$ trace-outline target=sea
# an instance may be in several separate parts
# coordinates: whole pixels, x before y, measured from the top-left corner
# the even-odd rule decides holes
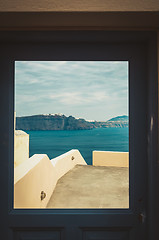
[[[31,156],[34,154],[47,154],[50,159],[52,159],[73,149],[78,149],[85,160],[87,164],[92,165],[92,153],[94,150],[103,151],[114,151],[129,152],[129,127],[124,128],[97,128],[89,130],[67,130],[55,131],[57,130],[49,131],[26,131],[29,135],[30,142],[29,143],[29,155]]]

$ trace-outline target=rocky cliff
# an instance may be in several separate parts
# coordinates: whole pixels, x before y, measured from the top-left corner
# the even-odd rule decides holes
[[[91,129],[95,127],[90,123],[86,121],[83,119],[77,119],[71,116],[67,117],[64,115],[60,115],[56,114],[54,115],[50,114],[48,115],[37,115],[22,117],[17,117],[16,120],[16,129],[27,130],[76,130]]]
[[[83,119],[77,119],[72,116],[67,117],[64,115],[53,114],[49,114],[47,115],[37,115],[21,117],[17,117],[16,120],[16,129],[27,130],[82,130],[96,128],[100,128],[121,127],[128,127],[128,116],[120,116],[116,117],[104,122],[97,122],[99,121],[90,122]]]

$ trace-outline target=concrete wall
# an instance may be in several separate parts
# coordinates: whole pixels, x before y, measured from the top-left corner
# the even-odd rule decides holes
[[[51,160],[44,154],[36,154],[15,168],[14,169],[14,208],[45,208],[52,194],[58,180],[62,176],[70,170],[77,164],[86,165],[86,163],[82,156],[78,150],[72,150],[58,157]],[[45,191],[47,197],[42,200],[41,201],[41,191]]]
[[[87,164],[78,150],[74,149],[72,150],[70,150],[70,151],[51,160],[52,165],[56,168],[56,170],[58,178],[59,178],[69,171],[70,170],[76,165],[78,164],[83,165],[87,165]]]
[[[45,208],[49,200],[54,188],[56,184],[57,178],[55,169],[53,168],[49,158],[44,154],[36,154],[24,162],[14,169],[14,208]],[[42,200],[41,199],[41,191],[43,191],[46,193],[46,197]]]
[[[15,130],[14,135],[14,167],[16,167],[24,161],[28,159],[29,157],[29,135],[23,131],[21,130]]]
[[[93,151],[93,164],[91,165],[98,166],[108,166],[125,167],[129,167],[129,152],[120,152],[104,151]]]

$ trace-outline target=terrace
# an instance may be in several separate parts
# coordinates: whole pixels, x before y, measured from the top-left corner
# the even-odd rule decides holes
[[[14,208],[129,208],[129,161],[128,152],[117,152],[97,151],[93,151],[92,165],[88,165],[78,150],[74,149],[64,154],[50,160],[46,154],[35,154],[29,158],[29,136],[25,132],[17,130],[19,131],[15,131],[15,150],[14,157],[15,161],[14,170]]]

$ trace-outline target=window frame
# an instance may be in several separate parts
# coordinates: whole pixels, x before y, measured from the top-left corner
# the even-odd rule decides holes
[[[110,226],[119,213],[130,215],[132,215],[132,223],[134,221],[133,214],[138,213],[131,202],[131,209],[105,209],[101,209],[67,210],[69,209],[61,210],[40,209],[25,210],[13,209],[13,191],[10,191],[11,185],[13,190],[13,169],[7,167],[9,166],[13,166],[14,140],[14,135],[13,131],[14,127],[14,96],[13,94],[14,82],[10,81],[6,84],[8,77],[12,78],[14,74],[14,60],[25,60],[30,58],[30,46],[35,47],[45,44],[42,54],[44,55],[43,60],[48,59],[48,57],[44,51],[47,50],[47,54],[51,57],[48,50],[52,43],[57,44],[63,43],[69,45],[73,43],[85,44],[89,47],[89,44],[103,44],[118,45],[118,51],[121,57],[121,50],[119,46],[138,45],[143,45],[145,49],[147,49],[145,56],[147,59],[148,75],[146,83],[146,86],[139,86],[144,88],[147,110],[146,109],[147,125],[147,134],[149,139],[147,153],[146,171],[149,178],[146,189],[147,204],[146,209],[149,218],[146,224],[149,224],[149,231],[154,228],[153,224],[155,224],[155,214],[154,209],[157,203],[152,199],[156,195],[155,191],[157,172],[156,167],[157,161],[158,130],[157,126],[158,120],[158,104],[157,81],[157,71],[156,36],[156,32],[117,32],[95,31],[67,31],[67,35],[65,31],[57,31],[53,32],[4,32],[0,37],[2,55],[0,59],[3,69],[1,77],[4,79],[2,83],[5,90],[2,94],[2,101],[6,100],[5,109],[2,105],[1,112],[3,111],[5,117],[2,121],[2,142],[6,139],[5,145],[2,151],[4,159],[8,159],[7,166],[3,161],[2,165],[8,172],[8,189],[4,192],[8,199],[7,206],[5,203],[5,211],[7,209],[11,226],[15,226],[12,219],[17,219],[16,222],[21,225],[18,219],[18,216],[23,216],[28,222],[32,214],[40,226],[40,222],[36,217],[45,215],[49,217],[54,215],[58,220],[60,215],[65,219],[67,217],[71,220],[71,215],[80,214],[85,221],[85,223],[92,214],[97,214],[97,218],[101,224],[100,215],[107,214],[110,216]],[[134,199],[134,184],[130,187],[132,188],[131,199]],[[25,48],[25,50],[17,54],[16,51]],[[131,125],[134,120],[131,115],[130,122]],[[130,180],[135,177],[132,172]],[[130,55],[128,61],[133,61]],[[6,90],[6,86],[9,86],[8,90]],[[98,52],[96,48],[96,53],[98,56]],[[24,51],[26,55],[23,58]],[[38,52],[36,52],[36,56],[38,56]],[[6,97],[3,93],[7,93]],[[101,59],[100,54],[98,59]],[[38,59],[40,59],[40,52]],[[73,55],[75,60],[77,58]],[[135,167],[130,165],[133,169]]]

